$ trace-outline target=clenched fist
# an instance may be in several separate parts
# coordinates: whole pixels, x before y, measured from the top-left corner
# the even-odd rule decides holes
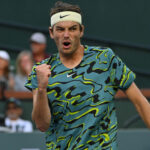
[[[51,69],[51,66],[46,64],[44,64],[37,66],[36,69],[38,84],[38,88],[41,89],[46,89],[48,84],[48,80],[51,74],[50,67]]]

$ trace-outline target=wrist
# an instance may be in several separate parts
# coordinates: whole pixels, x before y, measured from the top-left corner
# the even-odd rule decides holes
[[[47,90],[47,89],[42,87],[38,87],[38,92],[42,93],[40,92],[46,92]]]

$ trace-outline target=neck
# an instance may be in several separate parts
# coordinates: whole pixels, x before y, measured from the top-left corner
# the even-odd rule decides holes
[[[61,53],[59,53],[61,62],[65,65],[63,66],[67,66],[66,67],[71,69],[77,66],[81,61],[83,57],[84,53],[84,47],[81,45],[79,45],[79,46],[75,52],[69,55],[64,55]]]
[[[28,76],[30,72],[28,72],[24,70],[23,71],[18,73],[19,74],[22,76]]]
[[[9,120],[14,121],[15,121],[19,119],[20,118],[12,118]]]
[[[42,61],[45,57],[45,53],[40,53],[36,54],[33,54],[34,59],[37,63],[38,62]]]
[[[0,76],[4,76],[4,70],[0,69]]]

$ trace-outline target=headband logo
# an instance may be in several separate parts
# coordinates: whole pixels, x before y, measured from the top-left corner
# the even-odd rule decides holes
[[[60,14],[60,18],[63,18],[70,15],[70,14],[62,16]]]
[[[51,27],[54,27],[52,26],[61,21],[72,21],[76,22],[80,24],[82,24],[82,18],[81,14],[76,12],[70,11],[61,11],[63,12],[59,12],[51,16]]]

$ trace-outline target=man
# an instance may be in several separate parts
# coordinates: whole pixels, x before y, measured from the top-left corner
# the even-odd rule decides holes
[[[5,51],[4,50],[0,50],[0,92],[2,92],[2,96],[5,89],[9,90],[13,90],[14,88],[14,79],[12,73],[9,71],[10,69],[9,70],[10,66],[10,58],[9,54]]]
[[[46,131],[46,142],[47,148],[53,150],[57,149],[64,150],[81,150],[79,149],[90,150],[117,150],[116,138],[117,130],[117,123],[116,112],[113,99],[118,89],[123,89],[133,103],[148,127],[150,127],[150,106],[147,100],[141,93],[134,83],[135,75],[113,52],[110,48],[93,47],[80,45],[80,39],[83,35],[84,29],[82,22],[81,12],[79,7],[71,4],[61,2],[57,2],[51,12],[51,26],[49,29],[51,38],[54,39],[58,49],[58,54],[54,55],[50,58],[34,66],[31,74],[26,85],[26,87],[33,91],[33,108],[32,117],[35,122],[37,127],[42,131]]]
[[[34,61],[36,62],[40,62],[45,59],[49,57],[50,55],[46,53],[46,43],[47,41],[45,35],[41,33],[37,32],[37,33],[32,34],[30,38],[31,48],[33,55]]]
[[[9,128],[9,130],[10,128],[12,132],[32,132],[33,130],[32,123],[30,121],[24,120],[20,118],[22,114],[21,102],[19,100],[12,98],[11,98],[7,101],[6,108],[6,113],[5,126]]]

